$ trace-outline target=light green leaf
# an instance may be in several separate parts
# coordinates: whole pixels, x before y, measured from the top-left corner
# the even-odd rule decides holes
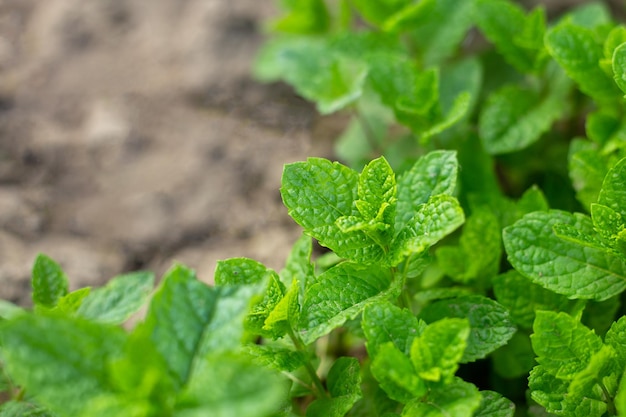
[[[414,398],[420,398],[427,392],[427,388],[423,379],[419,378],[413,368],[411,360],[403,353],[394,346],[392,342],[387,342],[379,346],[378,353],[372,360],[371,371],[373,375],[390,398],[403,403],[407,403]]]
[[[622,218],[626,218],[626,157],[615,164],[609,171],[604,179],[597,203],[599,203],[608,207],[620,214]]]
[[[53,311],[56,311],[69,314],[71,315],[74,314],[78,311],[86,297],[91,293],[91,287],[84,287],[69,293],[64,296],[60,298],[57,304],[53,309]]]
[[[355,317],[360,314],[367,304],[387,298],[391,283],[388,270],[371,266],[366,266],[345,262],[330,269],[319,276],[316,282],[308,288],[305,294],[300,321],[301,335],[306,345],[340,326],[347,320]]]
[[[410,354],[411,360],[418,375],[425,380],[445,385],[452,382],[465,350],[470,332],[469,320],[453,318],[443,318],[427,326],[420,335],[413,338]]]
[[[300,309],[299,301],[300,286],[297,280],[294,280],[289,289],[267,316],[264,321],[263,330],[268,331],[276,337],[286,334],[290,329],[295,328],[299,319]]]
[[[586,368],[592,355],[601,349],[602,341],[595,333],[587,328],[578,321],[565,313],[557,313],[549,311],[537,311],[533,327],[534,333],[531,337],[532,346],[538,356],[537,360],[544,370],[562,380],[572,380],[576,374]]]
[[[108,361],[121,353],[126,336],[121,329],[70,317],[25,314],[4,323],[0,328],[0,343],[2,347],[3,365],[14,382],[29,392],[36,393],[38,402],[60,416],[74,417],[95,398],[112,390],[108,377]]]
[[[529,383],[532,399],[546,408],[548,412],[560,415],[564,415],[576,417],[585,417],[589,416],[598,417],[603,416],[606,411],[606,403],[600,400],[598,395],[573,400],[567,395],[568,383],[555,377],[549,373],[541,366],[537,366],[530,372]]]
[[[604,240],[610,246],[615,248],[618,243],[620,238],[620,234],[625,229],[626,223],[625,219],[617,212],[611,208],[600,204],[591,204],[591,214],[594,227],[596,231]]]
[[[66,276],[58,264],[47,255],[39,254],[36,259],[32,271],[32,285],[33,291],[32,295],[34,304],[51,308],[55,306],[61,297],[65,296],[68,292],[69,283]]]
[[[534,282],[549,290],[574,298],[605,300],[623,291],[626,287],[626,262],[613,252],[580,244],[559,238],[552,230],[556,224],[569,225],[576,229],[587,229],[590,223],[589,219],[558,210],[552,210],[547,212],[535,212],[527,215],[513,225],[504,229],[503,238],[505,247],[509,260],[514,268]]]
[[[457,199],[444,194],[440,194],[430,198],[428,202],[420,207],[411,219],[406,224],[404,228],[399,231],[392,244],[393,265],[397,263],[405,256],[412,254],[420,254],[424,252],[462,225],[465,219],[463,211]]]
[[[214,278],[216,285],[244,285],[261,283],[271,272],[267,267],[258,261],[247,258],[232,258],[225,260],[221,260],[217,262]]]
[[[468,94],[468,100],[466,112],[460,119],[466,120],[471,116],[480,96],[483,83],[483,74],[484,70],[483,65],[477,57],[468,57],[452,63],[447,63],[441,70],[441,81],[439,87],[440,104],[442,113],[449,115],[445,119],[451,118],[452,115],[459,115],[464,108],[463,96]]]
[[[587,210],[591,204],[596,203],[600,192],[603,180],[608,170],[607,162],[597,149],[597,145],[588,141],[580,139],[574,139],[570,145],[569,162],[568,166],[570,179],[575,190],[577,198]],[[590,121],[596,117],[590,116],[587,121],[588,133],[591,138]],[[607,126],[606,118],[602,125]]]
[[[612,66],[614,74],[614,78],[617,85],[622,91],[626,93],[626,43],[624,43],[619,46],[615,48],[613,55],[612,62]]]
[[[22,308],[8,301],[4,300],[0,300],[0,322],[3,320],[9,320],[18,316],[25,313],[27,311]]]
[[[610,379],[612,373],[615,381],[617,380],[617,370],[621,375],[621,369],[618,369],[615,362],[616,352],[611,346],[603,345],[601,349],[591,355],[586,367],[577,373],[572,380],[568,389],[568,393],[573,401],[589,397],[591,393],[598,393],[602,392],[602,387],[600,387],[599,382],[605,383],[606,380]],[[616,393],[608,392],[612,396]],[[602,399],[602,395],[598,398]]]
[[[284,379],[270,370],[255,365],[249,358],[236,353],[225,353],[217,355],[210,355],[199,360],[195,370],[180,396],[176,405],[173,417],[204,417],[209,415],[213,417],[265,417],[274,416],[278,411],[287,394],[287,388]]]
[[[338,218],[359,215],[354,202],[358,197],[357,192],[359,177],[358,173],[343,165],[319,158],[310,158],[305,162],[298,162],[286,165],[283,174],[281,192],[284,204],[288,208],[290,216],[304,228],[305,232],[318,240],[321,245],[328,247],[341,257],[365,263],[376,263],[385,257],[383,249],[366,235],[362,229],[344,234],[336,223]]]
[[[518,325],[527,329],[531,329],[535,318],[536,311],[541,310],[560,311],[571,312],[578,302],[569,300],[564,296],[548,290],[539,285],[532,282],[515,270],[511,270],[494,278],[493,283],[493,289],[496,300],[508,309],[512,320]]]
[[[408,403],[403,410],[402,417],[445,417],[449,416],[460,417],[470,417],[474,416],[475,411],[479,409],[482,400],[482,396],[474,385],[457,378],[450,384],[433,389],[428,394],[427,400],[415,399]]]
[[[278,371],[292,372],[304,365],[311,358],[308,358],[306,353],[300,351],[296,351],[289,347],[285,347],[270,345],[246,344],[244,350],[260,364],[271,369]]]
[[[358,200],[356,200],[356,206],[359,212],[364,219],[375,219],[391,225],[395,217],[395,209],[397,189],[396,184],[395,175],[391,167],[383,157],[379,157],[365,166],[359,177],[358,190]]]
[[[408,356],[414,339],[416,336],[420,335],[425,327],[425,323],[418,321],[416,317],[407,309],[402,309],[388,302],[378,302],[370,305],[365,308],[363,313],[362,326],[365,336],[367,340],[366,345],[368,353],[371,357],[376,357],[380,346],[386,343],[391,342],[400,351]]]
[[[612,23],[611,15],[610,11],[604,3],[600,1],[594,0],[593,1],[582,3],[577,7],[573,8],[564,18],[564,20],[570,20],[573,24],[590,29],[595,29]]]
[[[382,25],[384,21],[392,15],[400,10],[410,3],[410,0],[384,0],[373,2],[366,0],[353,0],[352,3],[356,9],[363,17],[367,21],[375,25]]]
[[[275,326],[276,322],[270,322],[266,328],[266,322],[272,312],[284,297],[286,292],[285,286],[280,280],[276,273],[272,272],[269,276],[265,290],[262,295],[253,301],[250,311],[245,320],[244,325],[247,330],[254,334],[276,339],[285,334],[286,330],[286,326]]]
[[[283,7],[287,13],[272,23],[271,28],[276,31],[289,33],[308,34],[322,33],[329,29],[330,23],[330,15],[323,0],[282,0]]]
[[[93,290],[84,298],[76,314],[90,320],[94,320],[112,324],[120,324],[126,321],[130,316],[141,308],[148,299],[152,291],[154,283],[154,277],[152,273],[144,272],[135,272],[116,277],[107,283],[104,287]]]
[[[396,230],[401,230],[412,218],[420,208],[422,204],[427,203],[431,196],[442,194],[451,195],[455,192],[458,168],[458,163],[455,151],[437,150],[423,156],[407,171],[398,179],[398,198],[397,209]]]
[[[621,377],[618,390],[614,400],[615,402],[615,406],[618,412],[618,415],[623,415],[626,411],[626,369]]]
[[[138,326],[138,331],[144,332],[154,345],[156,349],[166,360],[171,376],[180,385],[184,385],[188,380],[206,328],[213,316],[216,306],[218,294],[216,290],[197,280],[193,271],[181,265],[174,265],[165,275],[159,288],[152,298],[145,321]]]
[[[548,31],[545,38],[546,46],[550,54],[577,84],[582,92],[597,100],[605,100],[615,98],[619,91],[615,84],[600,67],[599,63],[603,56],[602,46],[598,43],[592,30],[574,24],[567,20],[565,20]]]
[[[616,354],[620,364],[620,367],[626,369],[626,352],[623,347],[626,345],[626,316],[623,316],[613,323],[610,328],[607,332],[605,336],[605,343],[613,348]]]
[[[440,133],[454,125],[466,115],[470,107],[471,97],[470,93],[465,91],[459,94],[454,101],[450,110],[443,118],[432,125],[425,131],[421,133],[420,137],[421,141],[424,141],[431,137]]]
[[[482,399],[479,409],[475,412],[474,417],[513,417],[515,413],[515,404],[497,392],[491,391],[480,391]]]
[[[465,318],[469,320],[471,329],[461,363],[471,362],[484,357],[498,348],[506,344],[516,331],[515,327],[506,309],[495,301],[479,295],[471,295],[448,299],[440,300],[425,307],[418,316],[429,323],[445,318]]]

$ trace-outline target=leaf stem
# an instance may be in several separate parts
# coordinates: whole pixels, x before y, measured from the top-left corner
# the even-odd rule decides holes
[[[311,378],[314,385],[313,390],[315,397],[320,398],[329,398],[329,395],[326,391],[316,371],[313,367],[310,361],[307,360],[304,365],[307,372]],[[296,350],[305,353],[307,349],[303,342],[290,326],[288,326],[288,333],[290,338],[294,344]]]
[[[604,384],[601,380],[598,380],[597,382],[603,393],[607,406],[607,412],[612,416],[617,416],[617,412],[615,404],[613,398]]]

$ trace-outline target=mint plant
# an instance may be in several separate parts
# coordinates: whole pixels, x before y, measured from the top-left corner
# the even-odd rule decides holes
[[[191,269],[175,264],[155,288],[152,273],[136,272],[116,277],[102,288],[69,290],[68,280],[59,265],[43,254],[34,261],[32,310],[0,301],[0,416],[67,416],[410,417],[617,416],[626,414],[626,324],[622,302],[626,283],[626,146],[623,117],[626,88],[626,27],[614,21],[603,3],[590,2],[549,22],[543,7],[528,11],[509,0],[286,1],[257,63],[255,73],[265,81],[285,80],[302,96],[315,102],[320,113],[346,112],[350,120],[336,148],[345,164],[316,157],[285,165],[280,192],[288,213],[304,230],[280,272],[249,258],[234,258],[218,262],[211,286],[199,281]],[[478,32],[485,42],[471,42]]]

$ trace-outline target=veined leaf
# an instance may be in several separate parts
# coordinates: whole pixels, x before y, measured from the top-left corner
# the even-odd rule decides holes
[[[347,320],[355,317],[360,314],[366,305],[389,297],[388,290],[392,289],[388,270],[372,266],[365,266],[344,262],[330,269],[319,276],[316,282],[306,290],[300,321],[301,336],[306,345],[340,326]]]
[[[396,230],[401,230],[411,219],[423,203],[427,203],[431,196],[440,194],[453,195],[456,187],[458,163],[455,151],[437,150],[423,156],[407,171],[398,179],[398,198],[397,209]]]
[[[363,313],[362,325],[367,341],[366,345],[368,353],[371,357],[377,357],[379,347],[386,343],[391,342],[400,351],[408,356],[412,345],[413,339],[422,333],[426,325],[424,322],[420,322],[409,310],[400,308],[388,302],[377,302],[366,307]]]
[[[553,231],[555,225],[560,224],[571,226],[576,229],[589,229],[591,221],[587,218],[556,210],[545,212],[535,212],[527,215],[513,225],[504,229],[503,238],[505,247],[509,260],[514,268],[534,282],[549,290],[574,298],[604,300],[618,294],[626,288],[626,262],[616,254],[611,251],[589,246],[584,246],[576,242],[559,238]]]
[[[468,295],[455,298],[440,300],[425,307],[418,317],[429,323],[445,318],[468,318],[471,328],[470,334],[467,340],[467,345],[460,363],[471,362],[484,357],[498,348],[506,344],[517,330],[512,321],[507,310],[501,305],[486,297],[475,295]]]
[[[422,333],[413,339],[410,354],[411,360],[418,375],[424,380],[445,385],[452,382],[465,350],[470,332],[470,326],[468,320],[455,318],[444,318],[426,326]]]
[[[545,371],[562,380],[572,380],[576,374],[586,368],[592,355],[601,349],[602,341],[595,333],[587,328],[574,318],[566,314],[547,311],[537,311],[533,327],[534,333],[531,338],[533,348],[538,356],[537,360],[542,366]]]
[[[569,21],[565,20],[547,32],[545,39],[546,46],[550,54],[577,84],[582,92],[597,100],[605,100],[615,98],[619,90],[614,83],[601,68],[599,64],[603,56],[602,46],[597,43],[593,31],[584,27],[575,25]]]
[[[611,168],[604,179],[598,200],[599,203],[608,207],[620,214],[624,220],[626,217],[626,158],[624,158]]]
[[[394,346],[392,342],[387,342],[379,346],[378,353],[372,360],[371,371],[373,375],[379,383],[381,387],[391,399],[404,403],[410,402],[414,398],[421,398],[427,391],[425,381],[418,376],[413,368],[411,360],[403,353]]]
[[[482,399],[479,409],[475,412],[474,417],[513,417],[515,413],[515,404],[495,391],[480,391]]]
[[[100,321],[105,323],[116,324],[120,324],[124,322],[134,313],[143,306],[148,299],[152,291],[154,283],[154,274],[146,272],[136,272],[119,276],[108,282],[104,287],[93,290],[83,299],[76,313],[78,315],[87,319]]]

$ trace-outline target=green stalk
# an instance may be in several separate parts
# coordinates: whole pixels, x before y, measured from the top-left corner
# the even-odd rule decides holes
[[[316,398],[329,398],[330,396],[326,391],[316,371],[313,367],[310,361],[306,361],[304,365],[307,372],[311,378],[314,385],[313,388],[313,392]],[[298,337],[290,326],[288,328],[288,334],[298,352],[306,353],[307,349],[302,340]]]

